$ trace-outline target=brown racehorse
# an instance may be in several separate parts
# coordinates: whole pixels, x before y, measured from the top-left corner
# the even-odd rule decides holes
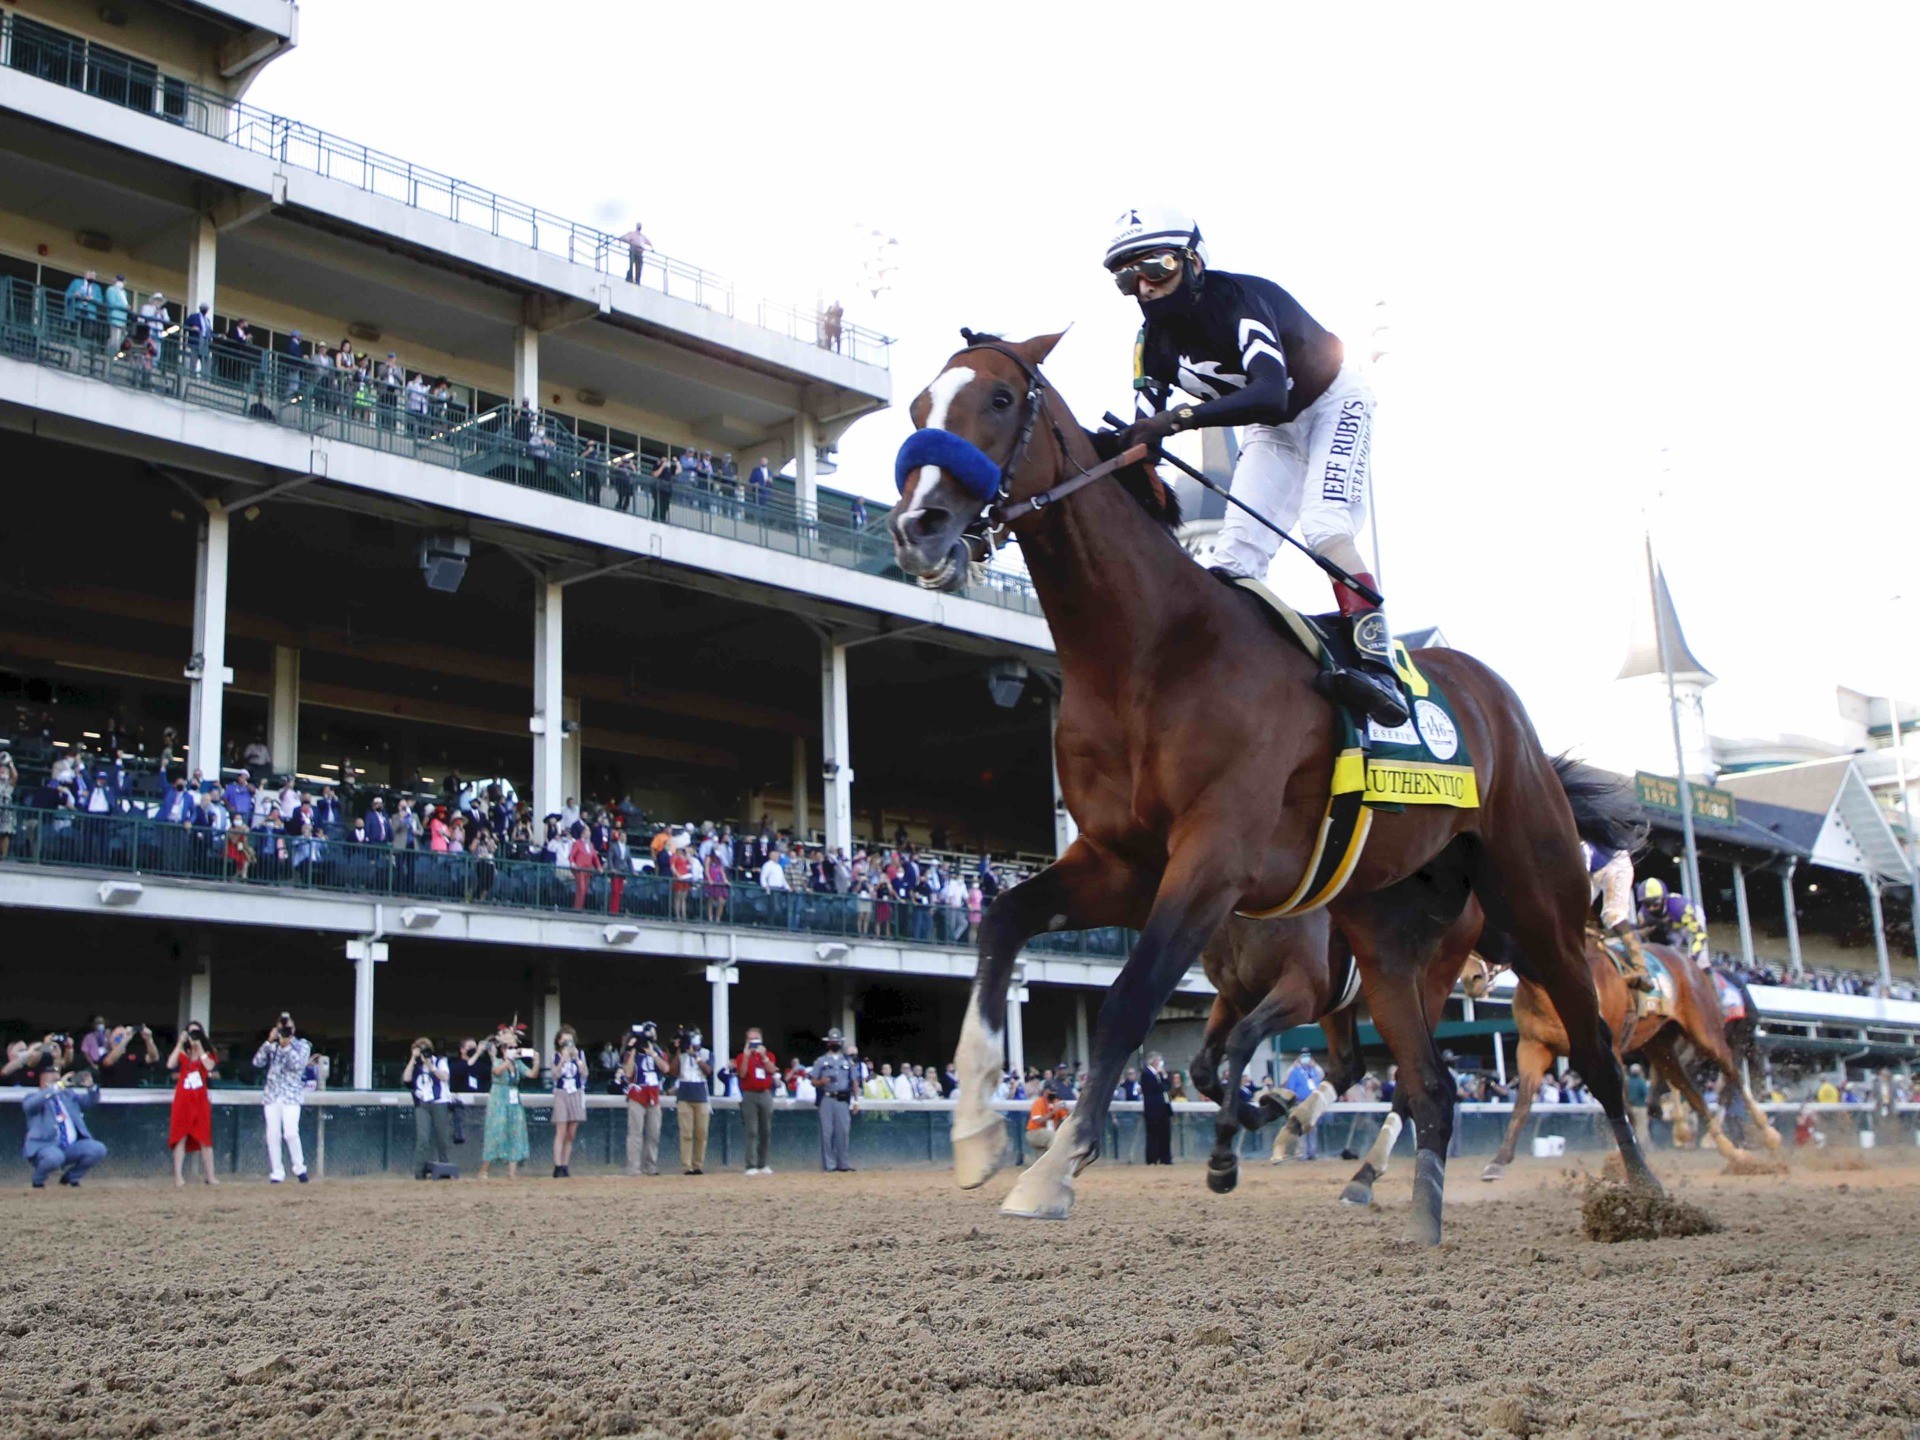
[[[887,519],[899,566],[934,587],[964,584],[965,535],[988,510],[1021,545],[1063,669],[1055,752],[1063,795],[1080,835],[1055,864],[998,897],[981,927],[979,963],[955,1061],[961,1086],[952,1124],[956,1174],[963,1187],[982,1185],[1006,1159],[1006,1123],[988,1103],[1003,1056],[1007,987],[1023,942],[1046,929],[1135,926],[1141,935],[1101,1007],[1089,1082],[1070,1121],[1002,1203],[1009,1215],[1065,1219],[1078,1173],[1095,1159],[1119,1072],[1182,977],[1229,913],[1276,908],[1297,890],[1313,858],[1331,785],[1338,732],[1335,713],[1313,688],[1318,668],[1251,596],[1225,586],[1192,561],[1172,536],[1178,509],[1143,466],[1076,487],[1105,462],[1039,371],[1058,335],[1016,344],[972,337],[910,406],[916,427],[945,433],[909,438],[895,467],[903,498]],[[1354,947],[1371,1017],[1397,1059],[1419,1137],[1409,1235],[1438,1243],[1453,1097],[1422,985],[1427,962],[1471,894],[1519,948],[1527,976],[1545,987],[1566,1023],[1577,1062],[1609,1115],[1630,1180],[1657,1191],[1625,1111],[1623,1081],[1583,955],[1588,883],[1573,810],[1516,695],[1486,667],[1459,651],[1429,650],[1419,665],[1447,693],[1480,782],[1478,809],[1420,805],[1376,816],[1368,843],[1329,914]]]
[[[1724,1132],[1719,1118],[1712,1115],[1675,1049],[1684,1040],[1722,1072],[1730,1093],[1741,1094],[1768,1150],[1780,1148],[1781,1140],[1749,1088],[1745,1069],[1732,1051],[1713,978],[1671,947],[1650,944],[1644,948],[1661,960],[1675,981],[1672,1015],[1632,1015],[1632,996],[1598,936],[1589,932],[1586,948],[1588,963],[1619,1057],[1641,1052],[1698,1116],[1718,1149],[1731,1160],[1744,1154]],[[1483,1172],[1483,1180],[1498,1180],[1513,1159],[1518,1139],[1542,1081],[1556,1056],[1568,1054],[1568,1037],[1547,993],[1523,978],[1515,990],[1512,1007],[1520,1037],[1517,1049],[1518,1088],[1512,1116],[1499,1151]]]

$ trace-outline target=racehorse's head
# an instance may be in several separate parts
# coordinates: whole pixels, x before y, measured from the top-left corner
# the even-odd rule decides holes
[[[1051,424],[1040,426],[1047,389],[1038,369],[1061,337],[1056,333],[1016,343],[968,334],[969,346],[955,354],[909,408],[917,429],[902,447],[896,463],[896,481],[902,498],[887,521],[899,566],[928,589],[957,590],[966,583],[970,553],[965,533],[989,507],[1019,495],[1021,477],[1036,447],[1052,447]]]

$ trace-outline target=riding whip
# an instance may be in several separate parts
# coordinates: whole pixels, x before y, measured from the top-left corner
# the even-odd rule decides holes
[[[1162,450],[1159,458],[1172,465],[1204,487],[1245,512],[1260,524],[1299,550],[1333,579],[1352,590],[1372,605],[1384,605],[1384,598],[1370,586],[1364,583],[1335,563],[1313,552],[1310,548],[1208,477],[1198,469],[1176,456]],[[1103,420],[1116,431],[1127,429],[1127,423],[1109,411],[1102,416]]]

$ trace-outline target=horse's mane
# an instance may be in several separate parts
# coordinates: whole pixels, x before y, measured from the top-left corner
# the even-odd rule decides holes
[[[1128,494],[1157,522],[1171,534],[1176,534],[1183,520],[1179,498],[1171,488],[1162,483],[1150,465],[1143,460],[1114,472],[1114,477]],[[1086,432],[1104,458],[1118,451],[1111,432]]]

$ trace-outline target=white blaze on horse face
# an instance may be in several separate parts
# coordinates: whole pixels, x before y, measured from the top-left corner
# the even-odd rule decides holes
[[[927,388],[930,406],[925,429],[945,429],[948,413],[955,397],[976,378],[976,372],[970,367],[960,366],[941,372]],[[945,474],[938,466],[923,466],[906,500],[905,517],[917,516],[926,508],[925,499]]]

